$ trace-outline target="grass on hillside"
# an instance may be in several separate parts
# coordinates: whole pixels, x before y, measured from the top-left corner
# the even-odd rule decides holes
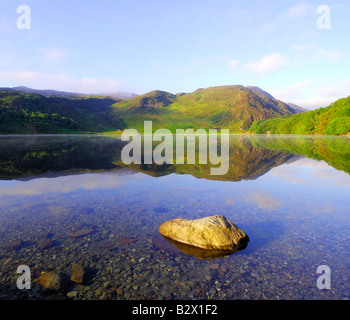
[[[265,120],[254,122],[249,130],[250,133],[263,134],[269,133],[274,134],[309,134],[332,135],[343,135],[350,134],[350,96],[347,98],[340,99],[325,108],[321,108],[304,113],[291,116],[287,116],[280,118]]]

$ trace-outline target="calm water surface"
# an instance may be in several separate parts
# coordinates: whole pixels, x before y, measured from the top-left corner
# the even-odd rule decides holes
[[[230,137],[230,168],[225,176],[210,176],[209,171],[211,165],[124,165],[119,157],[124,144],[116,137],[80,136],[0,136],[0,299],[43,299],[49,297],[78,299],[202,299],[228,300],[235,299],[330,299],[350,299],[350,142],[348,138],[334,137],[234,136]],[[244,250],[223,258],[208,260],[185,254],[157,234],[158,228],[163,222],[177,218],[197,219],[216,214],[224,215],[248,234],[250,241]],[[38,283],[41,272],[56,271],[69,279],[73,264],[81,264],[86,270],[85,282],[81,284],[70,282],[59,292],[45,292]],[[27,265],[31,270],[31,290],[18,290],[16,283],[18,265]],[[331,271],[331,288],[322,290],[317,287],[317,267],[327,265]],[[50,247],[42,249],[39,244],[48,239],[53,241]],[[87,234],[72,238],[72,233],[88,229]],[[17,240],[22,241],[17,248],[8,245]]]

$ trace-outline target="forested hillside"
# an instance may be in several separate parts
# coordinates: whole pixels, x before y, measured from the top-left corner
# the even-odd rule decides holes
[[[287,116],[280,118],[258,121],[254,122],[249,131],[252,133],[263,134],[269,133],[274,134],[309,134],[332,135],[345,135],[350,133],[350,96],[347,98],[340,99],[325,108],[321,108],[304,113],[291,116]]]

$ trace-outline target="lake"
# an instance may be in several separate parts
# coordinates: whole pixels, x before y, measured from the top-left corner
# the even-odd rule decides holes
[[[350,139],[346,137],[230,135],[229,144],[229,167],[225,175],[210,175],[211,164],[123,164],[121,153],[126,143],[117,136],[75,135],[42,136],[0,136],[0,300],[20,299],[133,300],[175,300],[179,299],[222,300],[301,300],[337,300],[350,298]],[[228,256],[215,259],[202,259],[195,255],[187,255],[156,232],[162,223],[176,218],[197,219],[212,215],[223,215],[248,234],[250,241],[245,249]],[[38,283],[41,273],[54,270],[67,280],[65,287],[56,292],[47,292]],[[18,289],[16,269],[20,264],[30,267],[30,289]],[[68,281],[74,264],[84,267],[84,283]],[[331,287],[321,287],[328,283]]]

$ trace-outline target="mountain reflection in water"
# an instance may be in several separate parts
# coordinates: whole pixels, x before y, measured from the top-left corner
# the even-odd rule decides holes
[[[268,136],[251,135],[245,136],[231,135],[229,147],[229,169],[226,175],[210,175],[211,164],[199,164],[196,156],[196,164],[165,164],[161,165],[153,164],[138,164],[125,165],[121,159],[121,152],[126,143],[121,141],[119,136],[83,136],[0,136],[0,179],[5,180],[16,179],[27,180],[36,177],[56,177],[79,173],[111,171],[127,168],[153,176],[164,176],[172,173],[181,174],[189,174],[198,178],[226,181],[235,181],[256,179],[268,172],[271,168],[295,161],[305,157],[324,161],[338,170],[350,173],[350,140],[346,137]]]
[[[1,260],[0,299],[42,299],[48,296],[37,284],[42,272],[54,270],[68,276],[74,264],[82,265],[90,272],[87,283],[79,284],[69,283],[67,291],[58,293],[65,298],[74,293],[74,299],[328,299],[349,299],[349,235],[350,141],[347,137],[231,135],[229,146],[229,169],[225,175],[210,175],[211,164],[138,164],[125,165],[121,159],[121,153],[126,143],[116,136],[79,135],[53,136],[0,136],[0,256]],[[244,230],[250,238],[249,246],[238,252],[209,253],[174,245],[156,232],[161,224],[174,218],[197,219],[220,213]],[[33,290],[18,290],[13,276],[19,263],[31,267]],[[332,271],[332,290],[319,290],[316,286],[316,270],[319,265],[328,265]]]

